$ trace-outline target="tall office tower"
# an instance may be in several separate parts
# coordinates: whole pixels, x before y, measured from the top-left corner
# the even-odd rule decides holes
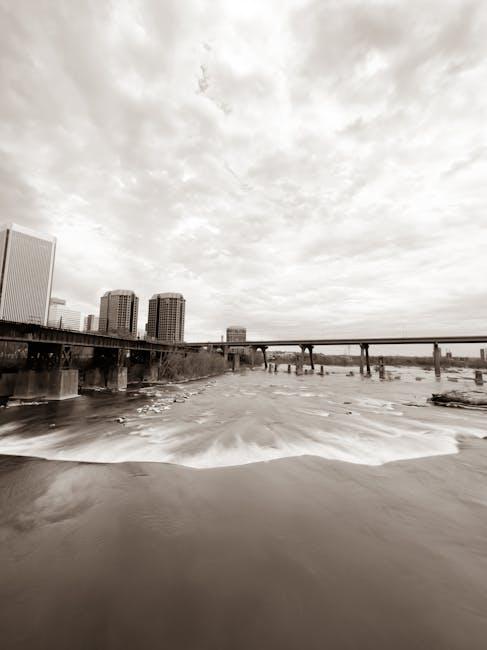
[[[153,295],[149,302],[148,322],[146,327],[147,333],[147,337],[161,341],[170,342],[182,342],[184,338],[185,312],[185,299],[180,293],[161,293]]]
[[[89,332],[98,332],[99,328],[99,317],[93,314],[90,314],[85,317],[84,322],[84,331]]]
[[[226,342],[245,343],[246,341],[246,328],[241,326],[228,326],[226,332]],[[228,350],[231,352],[237,352],[241,353],[245,351],[245,346],[233,346]]]
[[[80,330],[80,325],[81,313],[78,311],[70,309],[66,307],[66,301],[58,298],[52,297],[50,301],[48,320],[48,326],[57,328],[75,330]]]
[[[55,254],[56,238],[35,232],[15,224],[10,224],[0,228],[0,319],[20,322],[37,323],[44,326],[47,322],[52,283]]]
[[[137,337],[138,298],[133,291],[125,290],[114,290],[112,291],[107,291],[100,300],[99,331],[100,333],[124,336]]]

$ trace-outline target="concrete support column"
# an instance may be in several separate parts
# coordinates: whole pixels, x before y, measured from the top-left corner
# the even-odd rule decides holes
[[[127,362],[127,350],[121,348],[111,349],[95,348],[92,367],[85,372],[84,388],[105,388],[116,391],[123,391],[127,389],[128,373],[126,364]]]
[[[302,345],[300,346],[301,348],[300,361],[299,365],[303,368],[305,359],[305,354],[307,347],[306,345]]]
[[[226,364],[228,361],[228,346],[223,346],[223,358]]]
[[[70,398],[78,396],[78,382],[79,374],[77,369],[71,368],[72,362],[71,346],[52,343],[40,343],[32,341],[28,343],[27,362],[27,367],[17,373],[13,395],[14,399],[42,399],[57,400]]]
[[[303,354],[300,354],[298,358],[296,364],[296,375],[300,375],[303,374]]]
[[[438,378],[442,377],[441,376],[441,350],[439,347],[438,343],[435,342],[433,348],[433,359],[435,372],[435,376]]]
[[[233,356],[233,372],[236,372],[240,370],[240,355],[237,353],[236,352]]]
[[[314,346],[313,345],[309,345],[308,348],[309,352],[309,356],[311,369],[312,370],[314,371],[314,367],[313,350]]]
[[[278,371],[278,366],[277,362],[274,366],[274,372],[277,373]]]
[[[78,369],[69,369],[31,370],[22,370],[17,373],[16,381],[13,396],[14,399],[37,399],[60,400],[76,397],[78,396]]]
[[[371,376],[370,364],[369,357],[369,345],[370,344],[367,343],[363,344],[365,353],[366,373],[367,377]]]
[[[266,369],[268,368],[267,358],[266,354],[267,346],[262,346],[261,349],[263,354],[265,370]]]
[[[362,344],[360,344],[360,374],[363,375],[364,373],[364,345]]]
[[[256,351],[257,351],[255,347],[251,347],[250,350],[250,360],[251,368],[254,368],[255,364],[256,355]]]
[[[125,391],[127,388],[128,379],[127,374],[127,367],[117,365],[109,368],[106,379],[106,388],[113,391]]]
[[[322,377],[324,374],[324,367],[322,364],[320,367],[320,373],[319,373]]]
[[[154,382],[158,381],[159,375],[159,363],[155,362],[148,365],[144,370],[144,374],[143,381],[146,382]]]
[[[384,360],[382,356],[380,357],[379,358],[379,378],[383,380],[384,378],[385,380],[385,371]]]
[[[288,364],[287,371],[289,375],[291,372],[291,364]]]
[[[155,351],[151,351],[145,354],[146,358],[144,364],[143,381],[148,382],[153,382],[158,380],[159,362],[157,358],[157,354]]]
[[[483,385],[483,375],[481,370],[476,370],[475,373],[475,384],[478,385]]]

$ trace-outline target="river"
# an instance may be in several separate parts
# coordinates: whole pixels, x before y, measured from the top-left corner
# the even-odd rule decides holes
[[[448,373],[439,382],[431,372],[415,368],[390,368],[391,381],[379,381],[376,373],[370,380],[356,373],[350,377],[348,368],[328,367],[326,376],[289,374],[281,372],[248,371],[182,384],[130,388],[127,393],[113,395],[100,392],[81,396],[75,400],[8,407],[0,415],[0,453],[60,460],[98,462],[150,461],[172,463],[197,468],[228,466],[310,454],[333,460],[375,465],[387,462],[456,452],[460,440],[470,436],[485,436],[485,414],[473,411],[438,407],[427,402],[433,392],[449,389],[473,389],[472,370]],[[448,374],[457,382],[449,383]]]
[[[68,401],[10,406],[0,409],[0,639],[7,650],[151,650],[158,647],[173,650],[323,650],[412,650],[484,650],[487,633],[487,413],[434,406],[427,399],[434,391],[473,388],[472,371],[446,371],[439,382],[429,370],[393,368],[390,382],[347,375],[349,369],[327,367],[327,376],[286,374],[283,365],[277,374],[258,369],[182,384],[131,387],[125,394],[92,393]]]

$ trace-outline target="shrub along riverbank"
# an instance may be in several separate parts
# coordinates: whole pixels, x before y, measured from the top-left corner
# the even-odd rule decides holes
[[[222,374],[226,369],[226,365],[222,356],[217,353],[210,353],[204,350],[195,353],[191,352],[186,355],[180,352],[172,352],[168,354],[161,368],[160,379],[174,380],[193,379],[210,375]]]

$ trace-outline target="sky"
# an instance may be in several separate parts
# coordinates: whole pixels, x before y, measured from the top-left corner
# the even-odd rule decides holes
[[[186,340],[218,340],[228,324],[246,325],[249,338],[368,336],[478,333],[487,329],[487,5],[481,0],[197,0],[94,1],[0,0],[0,222],[14,222],[58,237],[53,293],[84,313],[98,313],[99,297],[108,289],[133,289],[140,298],[139,329],[143,330],[151,294],[173,290],[186,296]]]

